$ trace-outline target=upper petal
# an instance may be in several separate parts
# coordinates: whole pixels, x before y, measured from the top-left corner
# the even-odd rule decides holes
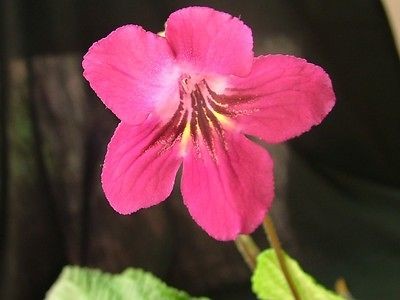
[[[117,29],[106,37],[93,44],[83,59],[84,76],[89,82],[91,86],[107,107],[111,109],[122,121],[136,124],[141,122],[153,111],[165,105],[165,101],[171,100],[176,94],[176,102],[170,105],[177,105],[178,101],[177,79],[179,75],[175,67],[173,54],[165,39],[134,25],[127,25]]]
[[[151,120],[147,120],[144,124],[136,126],[129,125],[125,123],[120,123],[114,134],[109,144],[103,167],[102,176],[102,185],[106,196],[111,206],[120,213],[127,214],[134,212],[142,208],[148,207],[157,204],[167,198],[172,190],[176,173],[181,163],[181,159],[178,153],[177,146],[169,146],[163,143],[158,143],[157,137],[161,129],[160,124]]]
[[[269,55],[255,58],[251,73],[245,78],[236,77],[231,79],[229,92],[232,99],[240,99],[231,103],[231,109],[240,112],[237,117],[237,121],[243,132],[260,137],[266,141],[272,143],[281,142],[293,137],[298,136],[321,122],[334,106],[335,98],[330,78],[322,68],[297,57],[281,55]]]
[[[193,68],[196,72],[203,73],[232,74],[239,76],[246,75],[250,70],[253,57],[253,43],[251,30],[240,20],[228,14],[204,7],[189,7],[177,11],[171,14],[166,23],[166,37],[178,60],[184,67]]]
[[[193,144],[184,160],[181,187],[185,204],[194,220],[211,236],[219,240],[233,240],[240,234],[247,234],[252,232],[262,221],[267,210],[270,206],[273,198],[273,164],[267,152],[259,146],[255,144],[239,133],[225,131],[222,138],[215,140],[213,154],[206,143],[200,142],[196,147]]]

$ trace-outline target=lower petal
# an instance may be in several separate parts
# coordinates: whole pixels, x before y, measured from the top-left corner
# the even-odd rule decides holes
[[[269,143],[278,143],[299,135],[307,131],[313,126],[319,124],[331,110],[335,102],[335,97],[330,79],[323,69],[296,57],[284,55],[270,55],[258,57],[254,61],[252,71],[248,76],[243,78],[235,77],[230,82],[230,92],[238,98],[243,100],[231,104],[238,113],[237,121],[243,132],[260,137]]]
[[[185,205],[187,206],[192,217],[209,235],[219,240],[233,240],[240,234],[247,234],[252,232],[262,221],[267,210],[270,206],[274,195],[273,186],[273,164],[267,152],[259,146],[250,141],[240,133],[225,132],[223,138],[215,142],[215,146],[212,152],[206,144],[192,145],[184,161],[181,187]]]
[[[176,174],[182,160],[178,155],[178,151],[176,146],[165,147],[167,145],[155,142],[155,138],[159,133],[160,127],[158,123],[149,120],[142,125],[136,126],[120,123],[114,134],[109,144],[104,163],[102,174],[102,185],[106,196],[111,206],[118,212],[122,214],[128,214],[143,208],[149,207],[159,203],[168,197],[172,191]]]

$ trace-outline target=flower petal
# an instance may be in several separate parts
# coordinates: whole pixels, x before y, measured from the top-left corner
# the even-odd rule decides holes
[[[243,132],[260,137],[269,143],[278,143],[299,135],[309,130],[312,126],[320,123],[334,106],[335,98],[330,79],[323,69],[304,60],[292,56],[278,55],[260,56],[255,59],[251,73],[245,78],[234,77],[229,84],[232,88],[231,93],[243,100],[231,104],[236,111],[244,112],[237,117],[237,121]]]
[[[166,37],[178,60],[182,65],[191,68],[200,73],[233,74],[239,76],[246,75],[250,71],[253,57],[253,42],[251,29],[245,25],[242,21],[226,13],[221,12],[205,7],[189,7],[177,11],[171,14],[166,23]]]
[[[192,146],[184,160],[181,188],[185,204],[194,220],[211,236],[219,240],[233,240],[240,234],[247,234],[252,232],[262,221],[267,210],[270,206],[273,198],[273,163],[267,152],[259,146],[250,141],[240,133],[228,132],[224,131],[224,140],[215,140],[214,154],[210,153],[210,150],[206,143],[201,143],[197,146]]]
[[[178,155],[177,146],[173,146],[169,148],[165,148],[165,144],[153,142],[159,133],[160,125],[148,119],[144,124],[136,126],[129,125],[125,123],[120,123],[115,132],[109,144],[104,163],[102,174],[102,183],[105,194],[111,206],[117,211],[122,214],[128,214],[136,211],[142,208],[149,207],[159,203],[168,197],[172,190],[176,174],[182,160]]]
[[[127,25],[117,29],[101,40],[93,44],[85,56],[82,64],[84,69],[84,76],[89,82],[92,88],[102,100],[122,121],[134,124],[140,123],[146,119],[150,112],[165,105],[165,101],[171,100],[171,95],[175,95],[179,101],[177,84],[171,84],[177,82],[179,75],[174,65],[174,60],[172,52],[165,39],[134,25]]]

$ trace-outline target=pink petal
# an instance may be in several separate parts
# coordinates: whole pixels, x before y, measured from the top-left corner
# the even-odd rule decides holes
[[[83,59],[84,76],[89,82],[91,86],[107,107],[111,109],[122,121],[136,124],[142,122],[153,110],[163,106],[174,94],[178,100],[177,84],[171,84],[177,82],[179,75],[175,70],[173,54],[165,39],[134,25],[127,25],[117,29],[101,40],[93,44]]]
[[[178,155],[177,145],[166,149],[165,144],[153,142],[159,133],[160,126],[156,123],[148,120],[144,124],[136,126],[120,123],[114,134],[109,144],[103,167],[102,176],[102,183],[105,194],[111,206],[117,211],[122,214],[128,214],[143,208],[158,204],[169,196],[172,190],[176,173],[181,163],[181,159]]]
[[[166,37],[178,60],[184,67],[193,68],[196,72],[203,73],[232,74],[239,76],[245,75],[250,71],[253,57],[253,42],[251,29],[245,25],[242,21],[228,14],[204,7],[189,7],[177,11],[171,14],[166,23]]]
[[[296,57],[280,55],[269,55],[255,58],[251,73],[245,78],[234,77],[230,83],[232,87],[231,93],[244,100],[233,105],[237,111],[246,112],[238,116],[237,120],[243,132],[260,137],[269,143],[278,143],[299,135],[307,131],[313,126],[319,124],[331,110],[335,102],[335,97],[330,79],[323,69]]]
[[[224,141],[218,139],[215,143],[215,160],[206,145],[193,146],[184,160],[181,188],[185,204],[194,220],[211,236],[219,240],[233,240],[240,234],[247,234],[252,232],[262,221],[267,210],[270,206],[274,195],[273,186],[273,163],[266,151],[250,141],[240,133],[224,132]]]

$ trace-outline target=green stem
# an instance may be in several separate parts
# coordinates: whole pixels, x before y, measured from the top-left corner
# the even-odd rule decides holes
[[[277,234],[275,228],[271,218],[267,215],[263,222],[263,226],[271,246],[274,250],[277,256],[280,267],[283,273],[287,283],[292,293],[295,300],[301,300],[293,280],[288,269],[283,251]]]
[[[258,247],[255,243],[251,236],[247,235],[239,235],[237,239],[235,240],[235,244],[239,252],[248,266],[252,271],[255,269],[256,265],[256,259],[260,251]]]
[[[348,288],[345,280],[342,277],[338,279],[335,284],[335,289],[336,293],[340,295],[344,298],[350,300],[354,299],[351,294]]]

